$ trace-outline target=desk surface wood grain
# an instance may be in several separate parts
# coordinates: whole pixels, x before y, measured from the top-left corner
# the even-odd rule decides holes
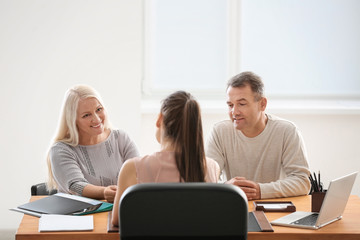
[[[277,226],[273,226],[275,232],[254,232],[248,233],[248,240],[271,240],[275,239],[280,240],[286,239],[297,240],[303,239],[330,240],[334,239],[349,240],[360,240],[360,200],[359,196],[351,195],[341,220],[337,221],[317,230],[294,228]],[[38,228],[39,218],[27,215],[24,215],[16,234],[16,240],[40,240],[44,239],[49,240],[71,239],[76,240],[91,240],[95,239],[112,240],[119,239],[118,233],[107,233],[107,221],[108,213],[106,212],[94,214],[94,230],[85,232],[38,232]],[[311,200],[310,196],[300,196],[298,197],[275,199],[267,199],[270,201],[277,200],[292,201],[296,207],[298,211],[311,211]],[[270,222],[289,213],[272,212],[265,214]],[[249,201],[249,211],[253,211],[254,208],[253,201]],[[33,196],[30,201],[33,201],[44,196]]]

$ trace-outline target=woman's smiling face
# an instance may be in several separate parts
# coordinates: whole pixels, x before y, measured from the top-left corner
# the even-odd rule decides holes
[[[104,122],[106,118],[106,113],[103,107],[96,98],[87,98],[85,99],[81,99],[78,104],[76,123],[79,133],[79,138],[90,138],[98,136],[104,132]]]

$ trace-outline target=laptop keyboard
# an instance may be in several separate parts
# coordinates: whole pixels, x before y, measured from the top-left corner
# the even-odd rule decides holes
[[[293,222],[291,222],[291,224],[302,225],[310,226],[314,226],[317,220],[319,214],[317,213],[313,213],[315,214],[312,214],[303,218],[297,220]]]

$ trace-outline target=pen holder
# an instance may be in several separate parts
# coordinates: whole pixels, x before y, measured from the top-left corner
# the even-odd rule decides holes
[[[311,211],[314,212],[319,212],[321,208],[326,192],[313,192],[311,195]]]

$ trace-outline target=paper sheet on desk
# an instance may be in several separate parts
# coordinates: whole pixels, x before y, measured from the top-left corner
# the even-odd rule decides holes
[[[284,209],[291,205],[292,204],[257,204],[257,206],[261,206],[265,208],[266,209]]]
[[[40,219],[39,222],[39,232],[52,231],[86,231],[93,230],[94,227],[93,222],[93,217],[92,215],[84,216],[75,216],[63,215],[47,214],[43,214]]]

